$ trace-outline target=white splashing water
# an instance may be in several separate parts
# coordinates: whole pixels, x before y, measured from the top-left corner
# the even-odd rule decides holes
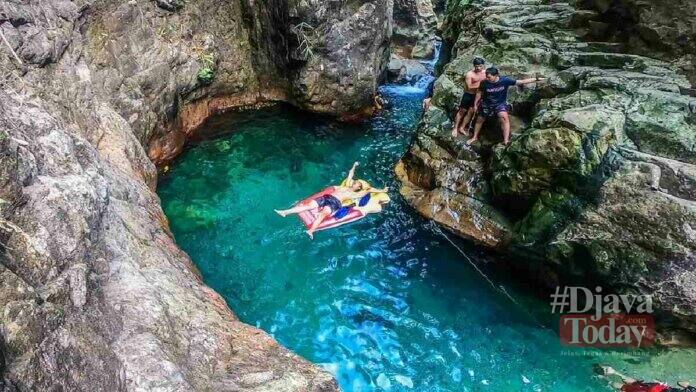
[[[442,44],[440,40],[436,40],[434,43],[434,51],[433,56],[430,60],[425,60],[419,61],[428,69],[429,73],[423,75],[415,80],[414,86],[420,90],[427,90],[430,84],[435,79],[434,72],[435,66],[438,61]]]
[[[422,93],[426,91],[430,85],[435,79],[434,72],[435,66],[439,58],[442,43],[439,39],[434,42],[434,50],[432,59],[418,61],[425,66],[428,71],[428,74],[416,75],[410,79],[408,83],[400,86],[389,86],[394,89],[398,89],[400,93]]]

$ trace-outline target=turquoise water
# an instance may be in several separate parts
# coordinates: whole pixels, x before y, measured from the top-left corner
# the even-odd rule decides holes
[[[552,325],[545,302],[525,294],[510,276],[493,276],[495,284],[502,284],[519,305],[488,283],[434,226],[417,216],[398,195],[392,169],[407,147],[419,117],[422,92],[412,87],[384,87],[382,92],[395,106],[377,116],[369,125],[349,126],[302,114],[281,107],[225,117],[208,126],[211,133],[223,135],[188,149],[159,184],[159,194],[177,241],[199,267],[206,283],[223,295],[240,319],[267,331],[282,344],[332,372],[345,391],[594,391],[607,389],[606,383],[592,376],[592,363],[606,363],[633,377],[696,381],[693,351],[652,352],[642,356],[613,352],[586,353],[561,347]],[[362,162],[357,174],[378,186],[389,185],[392,200],[385,212],[333,230],[318,232],[311,242],[297,217],[280,218],[272,209],[285,208],[330,184],[339,183],[355,160]],[[458,244],[469,257],[483,261],[487,260],[473,249]]]

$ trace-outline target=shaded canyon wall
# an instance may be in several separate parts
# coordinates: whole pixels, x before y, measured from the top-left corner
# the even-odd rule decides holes
[[[284,349],[262,331],[239,322],[221,297],[204,284],[190,259],[175,245],[156,193],[156,164],[171,161],[208,116],[221,110],[282,100],[319,112],[337,115],[370,105],[390,32],[390,2],[383,0],[361,2],[328,2],[317,7],[280,1],[132,0],[123,2],[78,0],[24,1],[0,0],[0,175],[0,390],[282,390],[325,391],[338,390],[330,374]],[[297,59],[298,36],[289,28],[303,20],[325,26],[314,58]],[[333,45],[346,49],[347,57],[337,60]],[[360,86],[340,84],[349,75],[354,75]]]

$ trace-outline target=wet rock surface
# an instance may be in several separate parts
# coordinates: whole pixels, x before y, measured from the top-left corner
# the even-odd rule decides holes
[[[614,35],[604,32],[607,41],[587,41],[589,21],[601,19],[597,10],[587,10],[590,5],[567,2],[484,0],[449,8],[442,35],[452,48],[451,59],[436,82],[432,106],[420,122],[418,134],[396,170],[403,183],[401,192],[419,212],[465,238],[525,261],[520,268],[551,285],[561,282],[601,284],[618,292],[654,294],[663,333],[696,333],[696,289],[694,225],[696,214],[693,173],[696,169],[696,99],[687,94],[690,86],[683,58],[672,63],[648,57]],[[481,141],[471,148],[464,143],[466,136],[450,137],[451,121],[463,91],[462,78],[474,56],[482,56],[506,75],[519,78],[539,76],[548,77],[547,83],[509,90],[514,115],[522,120],[507,147],[497,144],[502,138],[495,120],[483,128]],[[688,6],[675,24],[659,29],[660,18],[650,22],[653,29],[664,31],[685,30],[694,19]]]
[[[405,59],[398,56],[399,55],[392,54],[388,66],[388,80],[393,83],[400,84],[414,83],[423,76],[429,73],[428,69],[420,61],[411,59]]]
[[[283,18],[270,8],[249,2],[223,4],[213,1],[89,2],[90,1],[0,1],[0,28],[3,36],[0,63],[0,293],[0,390],[151,390],[174,391],[205,390],[263,390],[332,391],[338,388],[329,374],[278,345],[268,334],[238,321],[222,298],[204,284],[188,256],[176,246],[155,192],[156,170],[146,149],[169,137],[158,153],[175,155],[190,131],[211,111],[285,98],[289,87],[278,67],[288,61],[276,38],[260,33]],[[215,75],[207,80],[205,68]]]

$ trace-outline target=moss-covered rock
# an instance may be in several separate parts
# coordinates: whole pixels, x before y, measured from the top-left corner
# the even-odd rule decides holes
[[[506,197],[519,198],[527,202],[532,202],[540,192],[559,186],[578,192],[598,170],[609,148],[623,140],[623,128],[624,118],[622,113],[595,106],[590,106],[560,111],[550,110],[544,111],[534,120],[534,124],[543,129],[530,129],[513,140],[509,148],[495,150],[491,165],[492,173],[491,184],[495,195]]]
[[[508,196],[517,197],[528,202],[534,199],[541,192],[557,184],[573,185],[589,163],[586,159],[583,148],[583,138],[579,133],[567,128],[550,128],[546,129],[535,129],[528,131],[512,142],[509,148],[495,150],[491,167],[493,173],[491,183],[494,193],[499,196]]]
[[[539,195],[535,203],[526,216],[515,224],[515,228],[514,233],[515,237],[513,246],[534,249],[539,249],[539,245],[542,245],[553,239],[567,224],[573,221],[583,210],[585,202],[576,195],[564,188],[560,188],[555,191],[545,191]]]
[[[450,77],[445,74],[443,74],[436,80],[433,91],[432,104],[442,108],[450,112],[456,111],[461,101],[464,90],[461,83],[455,83]]]
[[[627,52],[621,42],[584,42],[579,39],[610,27],[593,22],[599,13],[574,9],[569,3],[547,4],[541,1],[479,0],[469,3],[451,0],[442,33],[451,48],[451,60],[439,78],[431,110],[445,125],[429,122],[427,114],[410,149],[399,164],[404,184],[402,192],[418,211],[461,236],[513,255],[522,269],[552,274],[555,280],[602,284],[611,289],[653,294],[660,296],[659,311],[678,320],[672,326],[695,333],[696,307],[694,268],[696,177],[695,155],[696,121],[696,99],[685,94],[691,87],[686,77],[676,72],[673,64]],[[472,148],[450,137],[445,111],[451,116],[462,93],[462,79],[475,55],[498,67],[503,74],[519,77],[541,75],[548,76],[545,85],[509,91],[514,113],[532,121],[514,134],[508,147],[479,142]],[[483,216],[500,229],[477,234],[470,226]],[[482,136],[499,134],[495,120],[484,126]],[[496,242],[488,236],[495,233],[502,235]]]
[[[696,299],[696,276],[692,273],[696,265],[696,231],[694,227],[696,220],[696,205],[693,201],[674,197],[651,186],[656,168],[651,163],[628,161],[602,187],[596,204],[584,210],[580,217],[566,228],[548,244],[547,256],[554,262],[564,266],[570,263],[575,267],[567,270],[581,276],[595,276],[604,283],[625,290],[654,293],[658,307],[687,317],[678,324],[682,328],[695,332],[694,325],[686,320],[694,314]]]
[[[678,97],[660,92],[651,92],[641,96],[638,103],[632,108],[626,119],[626,132],[628,136],[635,144],[640,151],[651,153],[690,163],[696,165],[696,113],[690,112],[690,105],[696,105],[696,100],[681,96]]]

